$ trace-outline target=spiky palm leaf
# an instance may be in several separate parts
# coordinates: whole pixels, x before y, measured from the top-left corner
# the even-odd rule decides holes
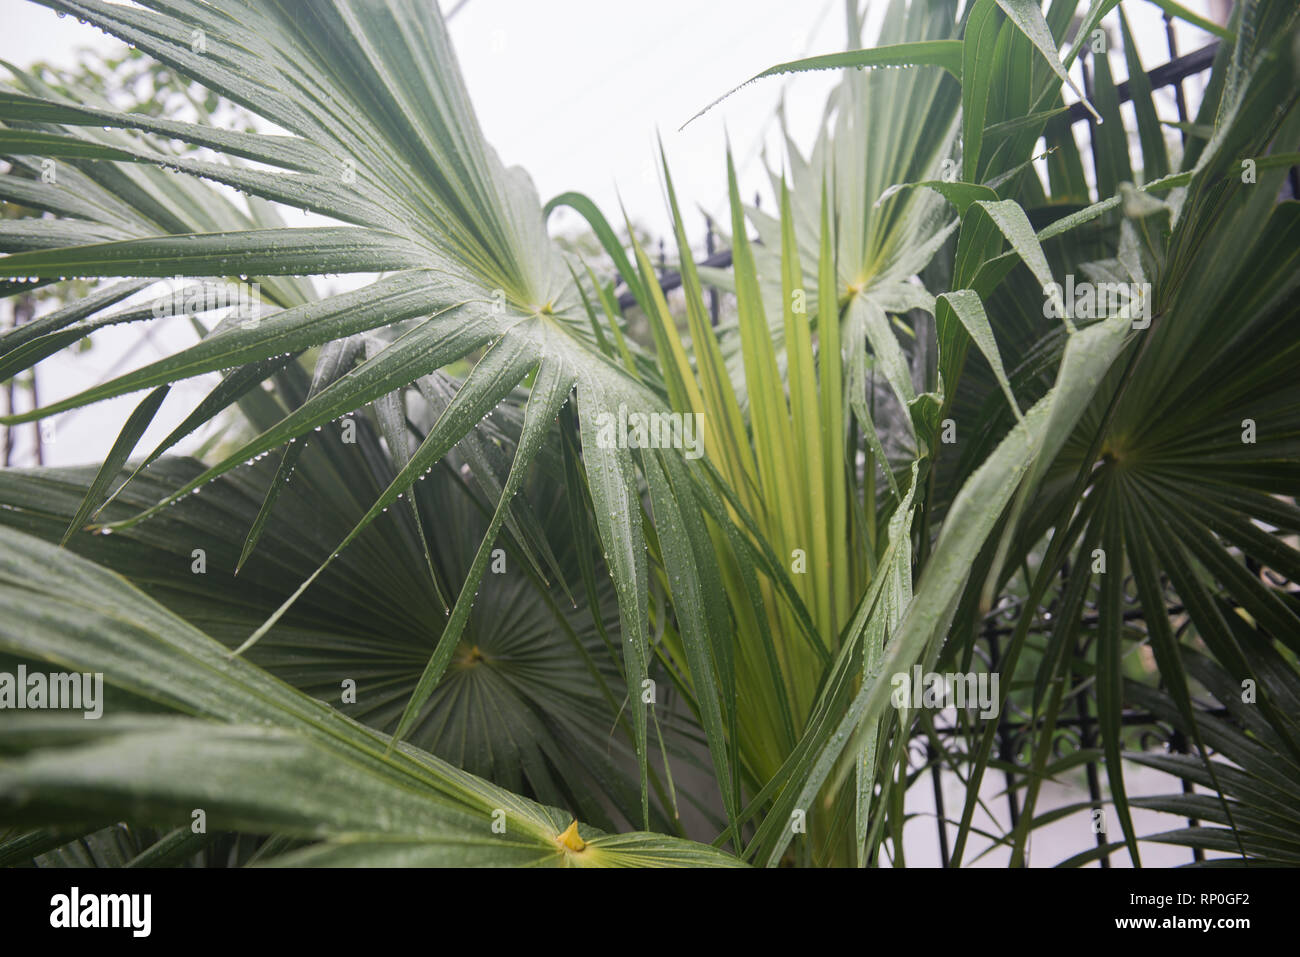
[[[24,155],[131,159],[225,182],[261,198],[323,213],[350,227],[195,228],[158,212],[167,236],[151,223],[137,221],[126,235],[152,237],[103,243],[88,220],[72,227],[89,246],[19,253],[4,260],[2,273],[12,277],[173,275],[182,256],[186,273],[266,277],[306,273],[392,272],[360,290],[313,302],[292,302],[252,327],[232,326],[182,352],[35,413],[42,415],[206,372],[284,357],[377,327],[409,324],[388,344],[161,503],[118,527],[135,524],[221,475],[461,358],[482,354],[457,394],[391,484],[334,551],[343,549],[528,375],[534,384],[520,451],[483,545],[456,598],[451,620],[402,719],[399,734],[407,733],[454,652],[498,530],[546,430],[575,388],[582,407],[589,486],[620,598],[626,675],[638,688],[649,667],[645,549],[632,483],[632,460],[624,450],[592,449],[596,414],[623,404],[646,410],[660,405],[655,395],[592,352],[590,327],[576,313],[572,283],[543,229],[539,205],[524,173],[505,170],[479,133],[441,22],[429,8],[339,4],[303,12],[290,6],[169,4],[149,12],[95,3],[57,7],[90,19],[280,127],[286,135],[239,135],[99,111],[14,92],[6,100],[6,153]],[[165,134],[275,167],[273,171],[214,164],[160,152],[145,136],[102,132],[89,123]],[[646,710],[631,709],[642,775],[642,820],[647,815]],[[93,175],[170,177],[154,169],[86,162]],[[61,319],[21,330],[8,341],[58,333]],[[248,639],[254,643],[279,618],[279,611]],[[142,188],[137,206],[157,207]],[[190,45],[196,30],[203,38],[201,54]],[[38,221],[23,228],[63,229]]]

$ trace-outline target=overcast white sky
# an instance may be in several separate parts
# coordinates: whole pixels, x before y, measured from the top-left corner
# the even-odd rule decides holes
[[[634,219],[661,236],[669,227],[656,170],[656,132],[662,135],[693,241],[703,239],[703,209],[725,219],[724,137],[729,132],[747,196],[765,185],[759,154],[764,144],[780,157],[773,111],[783,93],[796,142],[805,147],[812,141],[833,73],[770,80],[746,88],[681,133],[677,128],[707,102],[760,70],[779,62],[843,47],[843,0],[658,0],[651,4],[623,0],[470,0],[454,14],[449,27],[483,130],[507,163],[522,165],[532,174],[542,200],[571,188],[587,193],[616,221],[620,196]],[[109,51],[119,43],[96,29],[23,0],[0,0],[0,58],[24,67],[40,59],[72,66],[79,46]],[[58,442],[46,460],[63,465],[101,458],[138,397],[126,397],[58,418]],[[99,333],[90,355],[59,357],[41,366],[43,398],[48,400],[87,387],[112,368],[141,336],[138,327]],[[1148,68],[1167,60],[1163,27],[1154,5],[1128,0],[1124,3]],[[160,439],[211,385],[204,379],[177,386],[143,444]],[[188,343],[185,330],[172,325],[136,355],[134,365]],[[1182,53],[1206,43],[1208,35],[1180,24],[1178,38]],[[575,214],[560,212],[552,219],[552,227],[566,232],[580,225]],[[867,33],[870,37],[886,4],[871,0]],[[1171,97],[1156,104],[1164,117],[1175,118]],[[1184,0],[1187,7],[1203,13],[1209,0]],[[444,11],[459,6],[459,0],[443,0]],[[1113,62],[1118,77],[1124,75],[1122,58]]]

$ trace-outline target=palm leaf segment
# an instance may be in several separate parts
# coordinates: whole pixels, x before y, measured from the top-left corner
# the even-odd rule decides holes
[[[336,866],[448,865],[591,866],[736,863],[729,854],[686,841],[649,834],[605,835],[584,826],[581,850],[558,840],[573,823],[566,813],[529,801],[363,725],[268,674],[98,565],[12,529],[0,529],[0,650],[20,658],[65,663],[113,677],[113,705],[100,721],[43,714],[6,721],[0,740],[0,810],[7,822],[71,827],[68,837],[120,819],[192,830],[201,810],[206,828],[264,834],[311,846],[276,858],[276,863]],[[9,852],[8,833],[0,843],[0,860]],[[30,843],[43,835],[28,832],[17,843]]]
[[[47,95],[7,90],[3,102],[7,154],[64,157],[78,179],[106,181],[87,195],[111,194],[114,179],[126,178],[135,189],[130,206],[156,215],[129,214],[108,197],[90,219],[21,221],[23,230],[57,236],[4,259],[0,275],[31,283],[71,276],[171,276],[182,259],[188,272],[218,276],[276,277],[321,271],[387,274],[362,289],[321,300],[267,278],[270,295],[283,308],[252,326],[231,324],[176,354],[12,421],[34,418],[203,373],[275,360],[385,325],[402,333],[319,391],[283,419],[152,508],[117,527],[141,521],[217,477],[461,358],[483,354],[419,448],[339,549],[394,502],[527,376],[534,381],[524,434],[493,525],[451,611],[451,620],[398,730],[404,734],[451,658],[498,529],[546,430],[575,390],[582,407],[587,485],[619,595],[628,685],[638,688],[648,668],[646,551],[628,451],[595,448],[595,416],[602,409],[661,407],[658,397],[589,348],[590,326],[575,319],[571,276],[545,234],[539,203],[524,173],[506,170],[480,135],[442,23],[429,6],[416,4],[162,4],[143,10],[93,2],[51,5],[93,22],[278,126],[285,134],[237,134],[63,103]],[[351,225],[310,229],[234,222],[186,222],[149,195],[160,181],[131,166],[91,162],[89,158],[136,161],[225,183],[256,197],[321,213]],[[4,348],[42,351],[43,337],[60,335],[141,286],[133,284],[10,336]],[[175,138],[271,167],[260,169],[177,156],[150,145],[148,133]],[[642,774],[642,806],[646,813],[646,711],[632,709]],[[256,641],[280,617],[278,612],[245,643]]]

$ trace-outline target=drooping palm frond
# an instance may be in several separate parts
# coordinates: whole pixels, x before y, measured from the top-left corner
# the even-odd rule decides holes
[[[104,569],[74,555],[11,529],[0,530],[0,601],[5,611],[0,641],[6,654],[105,676],[106,682],[131,699],[188,716],[110,713],[96,722],[40,715],[5,723],[3,749],[10,757],[0,769],[0,798],[6,820],[92,828],[123,817],[152,825],[194,825],[197,809],[211,829],[285,835],[316,842],[288,860],[299,864],[512,864],[727,863],[729,855],[670,837],[605,836],[580,828],[585,849],[558,841],[571,819],[468,774],[411,745],[396,742],[265,673]],[[57,596],[57,602],[33,601],[41,596]]]
[[[1193,712],[1194,728],[1185,723],[1185,707],[1172,696],[1141,687],[1130,689],[1135,701],[1183,733],[1185,739],[1201,738],[1217,757],[1210,769],[1199,755],[1129,754],[1130,761],[1170,773],[1186,782],[1184,793],[1129,799],[1133,806],[1187,817],[1189,826],[1145,836],[1141,840],[1230,854],[1215,860],[1212,866],[1236,866],[1251,863],[1293,867],[1300,863],[1300,844],[1297,840],[1295,795],[1300,792],[1300,762],[1296,752],[1297,715],[1300,711],[1300,685],[1295,668],[1273,648],[1270,639],[1237,616],[1232,629],[1249,652],[1254,672],[1278,707],[1268,718],[1256,706],[1254,679],[1239,682],[1210,658],[1192,651],[1183,654],[1187,675],[1209,691],[1228,713],[1221,718],[1199,707]]]
[[[484,598],[468,624],[450,671],[422,712],[410,740],[459,766],[612,829],[604,799],[626,820],[634,819],[639,802],[624,783],[626,739],[616,730],[626,693],[599,633],[617,627],[612,588],[603,588],[601,626],[571,610],[560,591],[530,580],[517,556],[503,550],[494,563],[505,571],[484,577]],[[111,536],[74,536],[72,549],[125,575],[191,623],[233,648],[279,604],[282,593],[310,573],[363,507],[356,498],[363,487],[340,485],[309,452],[265,529],[266,542],[237,575],[231,574],[273,463],[229,474],[156,520]],[[417,601],[424,565],[414,535],[402,534],[403,514],[389,514],[332,572],[320,588],[307,593],[275,631],[248,653],[250,659],[284,680],[380,731],[393,731],[445,619],[431,595],[424,605]],[[56,542],[86,488],[88,474],[82,471],[10,472],[0,476],[3,523]],[[439,576],[458,581],[472,559],[487,518],[448,468],[418,486],[426,514],[445,516],[429,539]],[[165,459],[136,481],[103,513],[105,520],[132,515],[203,469],[195,462]],[[554,507],[557,492],[542,481],[526,491],[558,534],[567,516]],[[563,564],[576,580],[576,563],[566,554]]]

